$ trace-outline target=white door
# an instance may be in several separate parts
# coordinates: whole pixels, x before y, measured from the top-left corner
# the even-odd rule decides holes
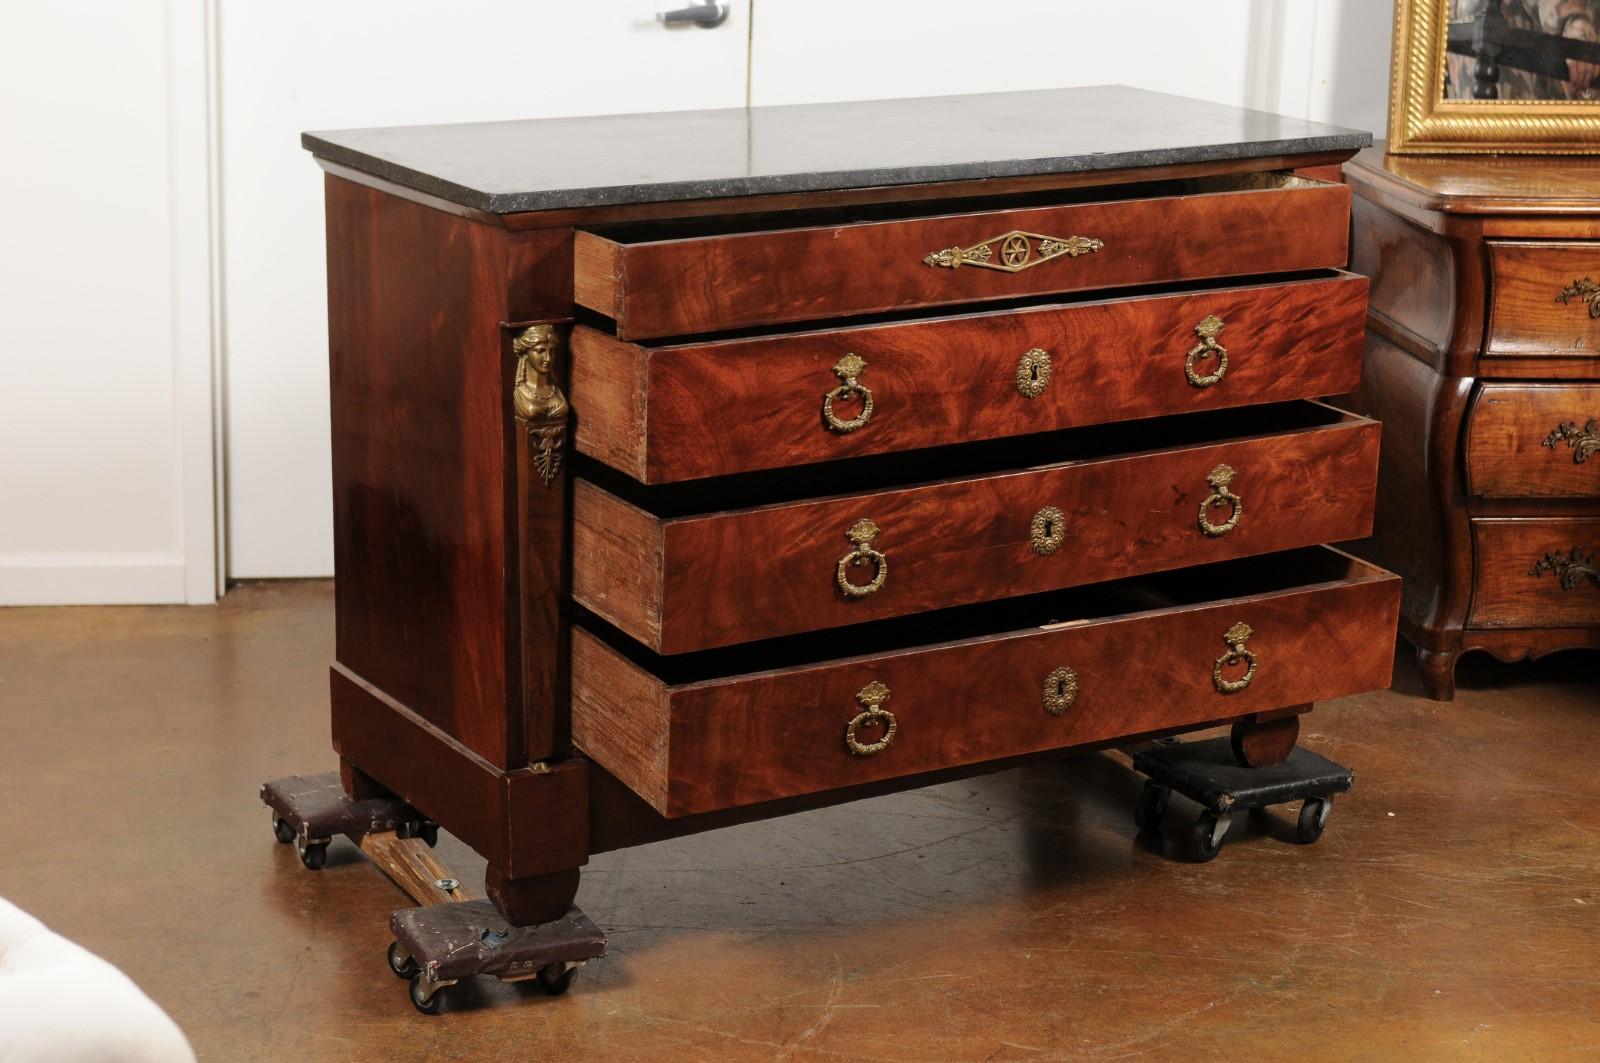
[[[690,0],[475,0],[446,4],[401,0],[218,1],[217,27],[224,423],[228,573],[235,578],[324,575],[333,571],[323,219],[321,171],[297,142],[303,130],[743,106],[748,78],[749,0],[731,0],[727,21],[714,28],[665,28],[655,17],[658,9],[685,6]]]
[[[757,0],[753,23],[751,101],[757,105],[988,92],[1104,84],[1122,84],[1352,126],[1381,134],[1384,123],[1393,0],[1143,0],[1137,4],[1076,0],[816,0]]]

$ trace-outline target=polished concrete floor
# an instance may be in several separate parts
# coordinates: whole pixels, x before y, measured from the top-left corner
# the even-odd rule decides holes
[[[1245,823],[1211,865],[1172,860],[1188,808],[1175,806],[1165,839],[1140,840],[1129,817],[1139,784],[1114,755],[1095,755],[598,857],[586,872],[578,901],[610,935],[611,949],[562,999],[498,982],[470,988],[440,1017],[417,1016],[384,963],[388,915],[404,898],[346,842],[336,842],[324,872],[304,872],[290,847],[275,845],[255,792],[260,779],[334,767],[325,725],[332,587],[300,583],[243,586],[217,607],[0,610],[0,820],[5,836],[0,892],[130,973],[186,1030],[202,1060],[715,1059],[943,1060],[1600,1059],[1600,657],[1575,653],[1515,667],[1465,661],[1455,704],[1427,702],[1404,662],[1394,690],[1323,705],[1307,719],[1301,742],[1356,768],[1359,779],[1315,847],[1290,844],[1286,820]],[[470,881],[482,864],[449,837],[439,850]]]

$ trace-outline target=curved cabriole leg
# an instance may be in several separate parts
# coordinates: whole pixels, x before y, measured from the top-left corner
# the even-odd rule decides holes
[[[1237,722],[1233,725],[1230,738],[1234,758],[1241,764],[1251,767],[1263,767],[1283,763],[1294,749],[1299,734],[1299,714],[1291,714],[1264,721],[1254,720]]]
[[[1416,658],[1424,689],[1428,697],[1437,701],[1452,701],[1455,693],[1454,674],[1459,653],[1451,651],[1439,651],[1416,647]]]
[[[578,886],[580,874],[579,868],[524,878],[510,878],[491,863],[486,870],[485,887],[488,898],[513,926],[530,926],[551,922],[564,916],[572,905]]]

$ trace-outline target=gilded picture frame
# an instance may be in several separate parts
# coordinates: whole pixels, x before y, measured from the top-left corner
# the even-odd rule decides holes
[[[1504,154],[1600,154],[1600,101],[1563,99],[1446,99],[1447,53],[1451,0],[1396,0],[1387,151],[1399,154],[1491,153]]]

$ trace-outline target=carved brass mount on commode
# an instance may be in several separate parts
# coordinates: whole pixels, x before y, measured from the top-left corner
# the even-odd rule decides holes
[[[512,350],[517,360],[513,388],[513,402],[516,419],[527,427],[529,438],[535,447],[534,468],[543,484],[550,486],[560,470],[564,448],[569,406],[561,389],[554,381],[553,364],[558,342],[556,330],[551,324],[536,324],[522,329],[513,339]]]
[[[1035,233],[1014,230],[987,239],[967,247],[957,246],[927,254],[923,260],[926,265],[951,269],[967,266],[1016,273],[1061,257],[1073,258],[1100,251],[1104,245],[1101,240],[1082,236],[1053,237]]]
[[[1016,387],[1020,395],[1026,399],[1036,398],[1044,392],[1050,381],[1052,370],[1050,355],[1043,349],[1035,347],[1028,350],[1019,359],[1015,376]]]
[[[1556,301],[1563,304],[1568,304],[1574,299],[1578,299],[1583,304],[1587,304],[1589,317],[1600,319],[1600,285],[1588,276],[1575,280],[1556,297]]]
[[[1574,464],[1583,464],[1595,453],[1600,450],[1600,419],[1590,418],[1580,431],[1575,422],[1563,422],[1550,432],[1541,445],[1554,450],[1560,443],[1564,443],[1574,451],[1573,460]]]
[[[1529,574],[1536,577],[1545,572],[1554,573],[1563,591],[1577,589],[1580,581],[1586,579],[1600,588],[1600,570],[1591,551],[1581,547],[1574,547],[1570,552],[1552,551],[1548,553],[1531,567]]]

